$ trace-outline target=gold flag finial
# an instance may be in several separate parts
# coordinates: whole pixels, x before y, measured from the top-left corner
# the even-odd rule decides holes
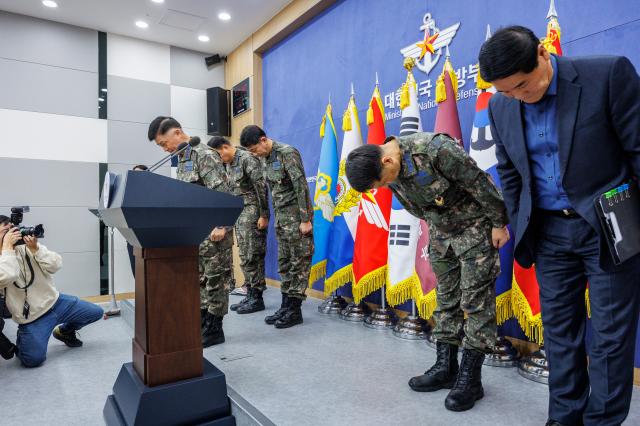
[[[407,68],[407,71],[411,71],[414,66],[416,65],[416,61],[415,58],[411,57],[408,57],[404,59],[404,61],[403,65],[406,70]]]

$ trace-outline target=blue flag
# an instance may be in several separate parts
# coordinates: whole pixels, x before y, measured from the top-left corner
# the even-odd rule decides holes
[[[352,282],[353,276],[352,269],[354,246],[358,215],[358,207],[360,199],[360,193],[352,189],[346,177],[345,170],[346,158],[352,150],[363,144],[356,105],[353,92],[343,117],[342,128],[344,132],[335,202],[334,222],[330,239],[326,276],[324,291],[327,295],[348,283]]]
[[[331,105],[329,103],[323,118],[320,130],[322,141],[318,170],[316,178],[315,193],[313,202],[314,210],[313,226],[315,251],[313,256],[309,283],[309,287],[314,282],[325,276],[329,246],[329,240],[334,218],[336,191],[338,175],[337,137],[332,115]]]

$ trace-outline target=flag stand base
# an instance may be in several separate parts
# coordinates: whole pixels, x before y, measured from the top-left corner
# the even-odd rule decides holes
[[[533,381],[544,384],[548,384],[549,368],[548,363],[544,349],[542,346],[540,349],[529,356],[523,358],[519,361],[518,368],[518,372],[521,376]]]
[[[396,321],[396,317],[394,312],[390,309],[385,307],[381,307],[374,310],[369,316],[364,319],[364,326],[368,328],[379,330],[386,330],[393,327]]]
[[[340,312],[340,318],[343,320],[353,322],[363,322],[367,315],[367,310],[366,306],[362,303],[358,304],[351,302]]]
[[[496,367],[513,367],[517,366],[520,358],[518,351],[513,346],[511,342],[503,336],[499,336],[495,344],[491,349],[493,351],[485,356],[484,365]]]
[[[347,302],[340,296],[333,293],[323,301],[323,302],[318,308],[318,312],[325,314],[333,315],[339,314],[347,306]]]
[[[399,320],[393,330],[393,335],[399,338],[407,340],[423,340],[427,339],[427,334],[430,328],[427,322],[418,317],[413,315],[410,315]]]

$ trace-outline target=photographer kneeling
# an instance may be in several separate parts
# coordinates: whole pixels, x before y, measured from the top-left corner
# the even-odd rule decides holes
[[[20,231],[11,224],[8,217],[0,215],[0,289],[6,288],[6,304],[15,322],[19,324],[17,339],[17,356],[25,367],[36,367],[42,364],[46,358],[48,340],[51,335],[71,347],[79,347],[83,345],[76,335],[77,330],[102,318],[103,310],[97,305],[80,300],[76,297],[59,293],[53,282],[52,275],[62,267],[62,259],[60,255],[37,243],[37,237],[29,236],[21,237]],[[25,245],[16,245],[23,240]]]

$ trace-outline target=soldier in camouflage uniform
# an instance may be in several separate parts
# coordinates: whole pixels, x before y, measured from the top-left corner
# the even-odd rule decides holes
[[[209,237],[202,242],[199,248],[199,265],[203,348],[225,342],[222,321],[228,310],[228,289],[235,286],[233,278],[232,263],[233,227],[215,227]],[[182,181],[194,183],[217,191],[231,193],[223,164],[217,153],[203,144],[194,144],[178,155],[177,178]],[[180,144],[191,140],[176,120],[170,117],[157,117],[149,126],[148,138],[168,152],[174,153]]]
[[[387,185],[409,213],[428,222],[430,234],[429,253],[431,264],[438,280],[434,336],[437,341],[437,362],[423,375],[412,378],[408,384],[416,391],[433,391],[444,388],[452,389],[444,402],[449,410],[460,411],[470,409],[483,395],[480,373],[485,354],[496,341],[495,280],[500,271],[498,249],[508,241],[509,235],[506,226],[508,222],[502,197],[488,174],[481,170],[455,140],[444,134],[418,133],[405,137],[388,137],[383,146],[367,145],[355,149],[347,158],[346,173],[352,187],[360,192]],[[460,345],[464,348],[461,364],[458,365],[457,352]],[[460,331],[464,326],[464,338],[460,341]],[[465,323],[464,314],[468,317]]]
[[[239,314],[247,314],[260,311],[265,309],[262,293],[266,289],[265,274],[265,264],[267,228],[269,220],[269,210],[267,198],[267,188],[260,160],[252,155],[242,147],[238,148],[234,146],[224,137],[212,137],[207,145],[218,153],[224,164],[228,175],[232,193],[243,198],[244,202],[244,208],[236,223],[235,228],[241,262],[241,266],[248,289],[247,296],[239,303],[230,307]]]
[[[271,140],[259,126],[249,125],[244,128],[241,135],[241,145],[249,150],[253,155],[263,158],[262,164],[266,179],[269,185],[275,214],[275,227],[278,244],[278,270],[281,277],[282,304],[274,314],[265,318],[266,324],[275,324],[275,328],[287,328],[303,322],[301,304],[304,299],[309,277],[312,256],[314,248],[312,228],[313,210],[308,186],[300,154],[295,148]]]

